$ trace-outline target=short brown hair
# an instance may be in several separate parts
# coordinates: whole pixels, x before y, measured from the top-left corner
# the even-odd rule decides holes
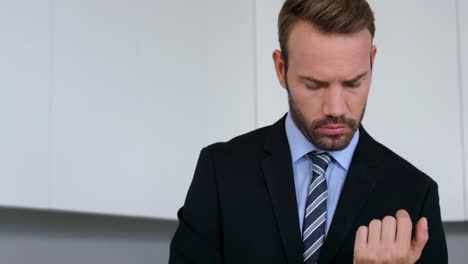
[[[367,28],[370,32],[373,38],[375,34],[374,14],[366,0],[286,0],[279,14],[278,23],[278,31],[280,47],[286,64],[287,64],[288,53],[287,48],[289,36],[293,25],[299,21],[304,21],[309,22],[319,30],[324,33],[333,33],[346,34],[355,33]]]

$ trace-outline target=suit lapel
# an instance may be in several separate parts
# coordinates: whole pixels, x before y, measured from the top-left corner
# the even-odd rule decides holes
[[[377,179],[376,169],[380,160],[377,143],[369,136],[362,126],[360,128],[360,138],[353,157],[339,200],[330,228],[325,241],[322,247],[318,263],[330,263],[333,259],[347,236],[352,235],[354,240],[354,234],[357,230],[351,230],[352,227],[369,197],[373,189]]]
[[[288,263],[302,263],[302,256],[303,246],[300,236],[299,223],[293,173],[290,151],[285,131],[285,119],[284,117],[271,127],[268,134],[265,145],[266,156],[262,162],[263,171],[275,214],[278,227],[281,237],[282,243]]]

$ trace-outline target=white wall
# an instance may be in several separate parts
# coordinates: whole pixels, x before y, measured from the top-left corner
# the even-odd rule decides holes
[[[1,54],[0,67],[5,74],[0,76],[0,120],[6,125],[0,132],[0,205],[171,219],[175,219],[175,212],[182,205],[200,149],[209,143],[224,140],[275,121],[287,110],[286,94],[277,83],[271,58],[272,50],[277,48],[276,19],[282,1],[226,1],[204,0],[200,1],[90,0],[38,1],[34,0],[8,1],[0,1]],[[467,8],[466,1],[370,1],[376,13],[377,21],[376,43],[379,48],[371,95],[364,124],[376,138],[392,148],[431,176],[439,183],[443,218],[446,222],[467,219],[465,159],[467,114],[465,114],[467,93],[460,99],[468,74],[463,66],[467,62],[465,15]],[[398,8],[405,3],[405,10]]]

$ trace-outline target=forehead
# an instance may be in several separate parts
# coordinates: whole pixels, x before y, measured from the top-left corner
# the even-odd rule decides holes
[[[350,75],[370,68],[370,56],[372,45],[372,37],[370,33],[367,29],[351,34],[325,34],[321,32],[308,22],[300,21],[294,25],[291,31],[288,42],[288,57],[290,68],[294,68],[300,73],[305,75],[309,73],[316,75],[320,74],[326,77],[333,74]]]

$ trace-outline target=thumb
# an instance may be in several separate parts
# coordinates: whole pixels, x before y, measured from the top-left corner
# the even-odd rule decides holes
[[[420,257],[423,249],[427,242],[429,237],[428,230],[428,224],[427,219],[424,217],[417,222],[415,230],[414,238],[411,242],[411,250],[410,248],[411,256],[412,259],[415,263]]]

